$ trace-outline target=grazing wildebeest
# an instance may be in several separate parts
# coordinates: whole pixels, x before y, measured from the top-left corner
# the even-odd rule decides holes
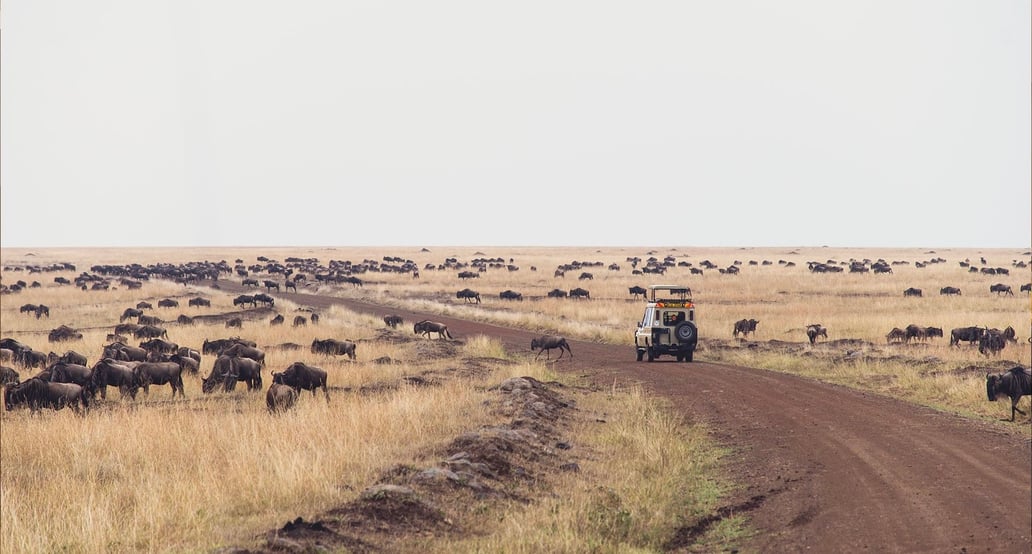
[[[990,285],[989,292],[994,292],[998,295],[1005,294],[1013,296],[1012,286],[1000,283]]]
[[[982,335],[979,340],[979,344],[978,349],[980,353],[987,356],[999,354],[1005,347],[1007,342],[1000,331],[996,329],[988,329],[983,331]]]
[[[456,297],[464,299],[465,302],[469,303],[473,302],[477,303],[481,303],[481,299],[479,293],[473,290],[467,288],[461,290],[456,293]]]
[[[17,371],[10,367],[4,366],[0,366],[0,385],[6,386],[18,384],[20,381],[20,376]]]
[[[320,317],[318,313],[312,313],[310,317],[310,320],[313,325],[317,325],[319,323]]]
[[[940,295],[961,295],[961,290],[956,287],[948,286],[940,289]]]
[[[20,313],[24,313],[35,314],[35,313],[39,305],[33,304],[24,304],[19,309]]]
[[[209,341],[206,338],[202,345],[202,354],[213,354],[218,355],[223,353],[223,351],[237,344],[241,344],[254,348],[257,344],[253,341],[242,339],[239,337],[231,337],[229,338],[217,339]]]
[[[647,293],[647,289],[640,286],[629,287],[629,294],[631,294],[633,298],[637,298],[640,296],[644,299]]]
[[[272,413],[288,410],[295,406],[299,395],[298,391],[288,385],[273,382],[266,393],[266,402],[269,412]]]
[[[260,285],[259,281],[257,279],[251,278],[246,278],[242,280],[242,286],[248,287],[247,286],[259,287]]]
[[[330,338],[331,339],[314,339],[311,346],[311,352],[332,355],[346,355],[353,361],[356,357],[356,343],[348,340],[338,340]]]
[[[743,334],[743,337],[747,337],[750,332],[756,332],[756,327],[759,321],[755,319],[743,319],[738,321],[734,324],[733,337],[736,339],[739,333]]]
[[[59,356],[53,353],[48,354],[48,363],[67,363],[76,364],[84,366],[89,365],[86,356],[70,350]]]
[[[927,339],[932,335],[929,330],[933,328],[919,326],[915,324],[910,324],[905,329],[905,336],[904,341],[908,343],[912,340],[915,339],[923,341]]]
[[[236,383],[242,381],[246,383],[248,391],[259,391],[262,387],[261,364],[251,359],[237,356],[223,355],[216,359],[212,371],[207,378],[202,378],[202,392],[211,393],[219,383],[223,383],[224,391],[229,392],[235,389]]]
[[[176,320],[178,324],[183,325],[193,325],[195,320],[191,317],[184,314],[180,314]]]
[[[1021,397],[1032,395],[1032,374],[1030,369],[1017,366],[1006,372],[995,374],[986,374],[986,382],[988,401],[996,401],[999,395],[1004,395],[1011,399],[1011,421],[1015,421],[1015,412],[1027,415],[1025,411],[1018,409],[1017,405]]]
[[[396,328],[398,325],[403,324],[403,318],[398,315],[390,314],[384,316],[383,319],[386,325],[392,328]]]
[[[146,309],[153,309],[153,305],[149,302],[143,301],[141,301],[136,304],[136,308],[141,310]]]
[[[140,339],[141,338],[167,338],[167,331],[163,328],[152,325],[145,325],[140,327],[133,332],[134,338]]]
[[[282,314],[278,314],[270,320],[270,326],[280,325],[284,323],[285,319],[283,315]]]
[[[188,302],[189,307],[210,307],[210,300],[200,297],[193,297]]]
[[[580,288],[575,288],[569,291],[569,298],[583,298],[590,299],[590,293],[586,289]]]
[[[136,331],[142,326],[136,323],[120,323],[114,327],[113,334],[123,335],[132,334],[136,332]]]
[[[902,329],[898,328],[893,328],[886,336],[887,343],[900,342],[905,342],[907,333]]]
[[[89,394],[83,386],[73,383],[57,383],[46,381],[38,377],[34,377],[16,385],[10,386],[5,389],[5,405],[7,410],[11,410],[22,404],[26,404],[32,412],[37,412],[45,408],[59,410],[69,406],[78,413],[89,407]]]
[[[172,390],[173,399],[177,391],[185,398],[182,376],[182,368],[174,362],[140,362],[133,370],[134,378],[133,382],[135,387],[143,387],[145,394],[149,395],[149,385],[159,385],[169,384]]]
[[[578,280],[593,280],[593,274],[588,272],[583,272],[579,275]]]
[[[536,360],[542,352],[546,352],[546,359],[550,359],[550,350],[557,348],[560,350],[560,355],[557,359],[561,358],[565,352],[569,352],[573,358],[572,351],[565,337],[545,335],[531,340],[530,346],[532,351],[540,349],[535,358]]]
[[[499,293],[499,298],[503,300],[509,300],[522,301],[523,297],[521,293],[514,291],[510,290],[506,290]]]
[[[560,289],[556,288],[546,294],[550,298],[566,298],[568,294],[565,290]]]
[[[914,296],[917,297],[922,297],[922,290],[920,289],[911,287],[904,290],[902,294],[906,297]]]
[[[44,368],[47,364],[47,356],[45,353],[28,348],[15,355],[18,361],[24,368]]]
[[[307,323],[307,319],[303,316],[298,315],[294,317],[293,323],[293,327],[305,326]]]
[[[227,328],[242,328],[242,318],[238,317],[234,317],[226,321],[225,326]]]
[[[972,326],[971,327],[955,328],[951,330],[950,346],[959,345],[959,342],[964,341],[973,344],[979,341],[986,330],[982,327]]]
[[[263,293],[258,293],[253,296],[256,305],[260,303],[261,304],[268,307],[273,307],[275,304],[275,299],[267,294]]]
[[[279,373],[273,372],[273,383],[285,384],[299,393],[302,389],[311,391],[314,397],[318,388],[323,390],[326,400],[329,401],[327,382],[327,374],[325,370],[314,366],[310,366],[301,362],[294,362],[285,370]]]
[[[165,298],[158,301],[158,308],[168,308],[179,307],[179,304],[177,300]]]
[[[827,329],[823,326],[819,324],[809,324],[806,328],[806,333],[810,343],[812,345],[816,343],[817,338],[822,336],[827,340]]]
[[[143,314],[143,310],[132,308],[126,308],[123,312],[119,319],[120,322],[123,322],[127,319],[133,318],[137,318]]]
[[[137,389],[134,383],[133,374],[133,368],[136,364],[132,362],[126,363],[121,363],[111,358],[104,358],[96,363],[92,369],[92,386],[94,394],[99,391],[102,399],[106,399],[106,393],[108,385],[118,387],[123,398],[127,396],[135,399]]]
[[[183,355],[177,353],[167,357],[167,359],[163,358],[159,361],[170,361],[176,363],[181,367],[183,371],[195,375],[199,373],[200,362],[192,357]]]
[[[297,287],[296,282],[288,280],[284,282],[284,290],[288,290],[293,289],[296,294],[297,291]]]
[[[446,337],[449,339],[453,339],[446,325],[428,320],[424,320],[414,324],[414,333],[421,334],[427,338],[430,338],[430,333],[435,332],[439,334],[439,339],[443,339]]]
[[[257,307],[257,304],[253,295],[240,295],[233,299],[233,306],[249,304],[253,307]]]
[[[264,283],[266,290],[270,292],[274,289],[279,293],[280,287],[279,282],[271,280],[265,280]]]

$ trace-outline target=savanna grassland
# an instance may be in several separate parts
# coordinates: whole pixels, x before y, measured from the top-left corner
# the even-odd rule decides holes
[[[435,464],[458,438],[511,424],[510,397],[500,397],[499,386],[521,376],[536,379],[578,407],[551,418],[556,439],[573,436],[585,447],[563,460],[578,467],[522,486],[484,478],[486,487],[508,493],[455,499],[464,521],[441,521],[388,546],[394,550],[609,552],[660,549],[685,512],[705,515],[727,486],[719,470],[721,451],[701,428],[665,413],[660,402],[634,387],[596,390],[522,352],[509,352],[487,336],[432,342],[414,337],[409,326],[389,330],[379,318],[335,308],[320,313],[320,325],[290,326],[294,314],[311,314],[302,306],[280,298],[272,310],[246,311],[232,303],[234,295],[210,287],[151,278],[137,291],[112,283],[111,290],[97,291],[54,283],[55,277],[74,278],[96,264],[171,264],[222,260],[254,267],[260,255],[280,262],[290,257],[384,263],[385,257],[414,261],[420,275],[372,270],[357,274],[363,285],[317,281],[310,273],[299,292],[356,298],[383,305],[563,335],[580,340],[627,345],[627,359],[633,359],[633,330],[643,304],[628,293],[629,287],[665,283],[691,286],[702,340],[697,359],[789,372],[888,395],[999,425],[1024,425],[999,421],[1010,409],[985,400],[985,373],[1030,363],[1031,299],[1018,288],[1031,280],[1028,249],[646,248],[418,247],[127,249],[3,249],[3,285],[41,283],[0,298],[0,333],[46,352],[79,351],[95,364],[122,311],[142,300],[179,299],[180,308],[146,310],[165,320],[171,341],[200,350],[204,340],[238,335],[265,349],[267,374],[301,360],[328,370],[331,401],[303,390],[295,409],[272,417],[266,410],[264,392],[200,392],[200,376],[209,374],[215,357],[204,355],[199,374],[185,377],[186,398],[172,398],[167,385],[131,400],[112,389],[81,418],[69,409],[32,416],[24,407],[4,413],[0,426],[0,550],[15,552],[211,551],[228,545],[265,545],[264,533],[292,519],[363,499],[372,486]],[[1018,336],[999,355],[987,356],[971,345],[949,346],[950,329],[965,326],[1014,327]],[[808,261],[835,264],[864,259],[891,262],[892,274],[811,273]],[[749,529],[732,518],[693,545],[699,551],[730,549]],[[357,360],[313,354],[307,348],[315,337],[357,340]],[[946,337],[890,345],[885,334],[911,324],[943,328]],[[653,257],[673,260],[664,274],[635,274],[628,259]],[[80,330],[82,339],[50,344],[46,334],[60,324]],[[759,319],[756,333],[742,340],[731,337],[735,320]],[[478,259],[497,260],[471,279],[458,278],[463,265]],[[829,338],[810,346],[803,329],[814,322],[826,326]],[[590,301],[547,297],[549,290],[590,290]],[[51,316],[40,318],[18,310],[25,303],[48,305]],[[465,287],[481,293],[481,304],[466,303],[454,294]],[[77,270],[30,272],[25,267],[73,263]],[[963,260],[976,267],[1006,268],[1010,275],[989,275],[960,266]],[[243,329],[225,329],[223,314],[238,314],[245,319]],[[737,276],[711,269],[692,275],[708,259],[718,268],[738,267]],[[1010,284],[1013,296],[988,292],[994,283]],[[504,289],[522,293],[521,302],[498,299]],[[173,323],[178,315],[201,316],[193,326]],[[211,307],[189,307],[187,298],[210,298]],[[556,277],[555,268],[576,262],[585,265]],[[268,326],[273,312],[285,314],[285,326]],[[961,288],[961,296],[939,295],[945,285]],[[251,277],[284,280],[251,267]],[[24,380],[39,370],[14,366]],[[903,297],[909,287],[923,289],[922,297]],[[240,283],[239,275],[225,273],[220,279]],[[359,551],[369,545],[339,545]]]

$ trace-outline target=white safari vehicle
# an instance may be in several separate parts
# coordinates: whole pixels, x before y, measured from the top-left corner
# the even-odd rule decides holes
[[[691,362],[698,342],[698,332],[695,320],[695,311],[690,288],[684,286],[666,285],[650,285],[646,297],[647,302],[642,320],[638,323],[635,335],[636,359],[641,362],[644,358],[651,362],[663,355],[674,356],[677,361]]]

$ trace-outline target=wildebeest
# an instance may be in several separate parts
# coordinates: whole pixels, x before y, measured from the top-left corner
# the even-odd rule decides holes
[[[135,387],[143,387],[145,394],[149,395],[149,385],[159,385],[169,384],[172,390],[173,399],[177,391],[185,398],[182,376],[182,368],[174,362],[140,362],[133,370],[134,377],[133,382]]]
[[[36,307],[35,312],[35,318],[39,319],[43,316],[50,317],[49,307],[45,305],[41,304]]]
[[[146,361],[148,356],[148,352],[145,348],[136,347],[120,343],[113,343],[104,347],[103,353],[102,357],[109,357],[119,361]]]
[[[383,320],[386,325],[392,328],[396,328],[396,327],[404,322],[402,316],[391,314],[383,316]]]
[[[25,313],[34,314],[39,305],[33,304],[24,304],[19,309],[20,313]]]
[[[127,363],[121,363],[111,358],[104,358],[96,363],[92,369],[92,387],[94,392],[99,391],[102,399],[106,399],[106,391],[108,386],[118,387],[122,396],[129,396],[134,399],[137,391],[133,377],[133,368],[136,364],[131,362]]]
[[[138,345],[149,352],[169,354],[175,353],[179,348],[178,344],[159,338],[154,338],[142,342]]]
[[[911,340],[915,339],[923,341],[936,336],[942,337],[942,328],[930,327],[924,327],[914,324],[910,324],[905,329],[905,334],[904,341],[909,343]]]
[[[984,331],[979,339],[979,344],[978,349],[980,353],[987,356],[999,354],[1006,346],[1006,340],[998,329],[988,329]]]
[[[74,383],[88,388],[92,381],[92,369],[83,365],[58,362],[48,368],[51,376],[49,381],[59,383]]]
[[[565,337],[545,335],[531,340],[530,346],[532,351],[540,349],[535,358],[536,360],[542,352],[546,352],[546,359],[550,359],[550,350],[558,348],[560,351],[560,355],[557,359],[561,358],[565,352],[569,352],[573,358],[572,351]]]
[[[17,371],[10,367],[4,366],[0,366],[0,385],[6,386],[18,384],[20,381],[20,376]]]
[[[906,297],[914,296],[917,297],[922,297],[922,290],[920,289],[911,287],[904,290],[902,294]]]
[[[568,294],[565,290],[559,289],[557,288],[547,293],[547,297],[552,298],[566,298]]]
[[[298,315],[294,317],[293,323],[293,327],[305,326],[307,324],[307,320],[304,316]]]
[[[179,307],[179,303],[177,300],[165,298],[158,301],[158,308],[168,308]]]
[[[734,324],[733,337],[736,339],[739,333],[743,334],[743,337],[747,336],[750,332],[754,332],[759,321],[755,319],[743,319],[738,321]]]
[[[266,395],[266,402],[269,412],[272,413],[289,410],[296,404],[299,394],[297,390],[285,384],[273,382],[270,386]]]
[[[356,343],[348,340],[338,340],[330,338],[331,339],[314,339],[311,346],[311,352],[332,355],[346,355],[353,361],[356,357]]]
[[[827,329],[823,326],[819,324],[810,324],[806,326],[806,333],[808,338],[811,345],[815,344],[818,337],[823,337],[827,340]]]
[[[302,390],[310,390],[314,396],[319,388],[323,390],[326,400],[329,401],[327,382],[327,374],[325,370],[314,366],[310,366],[302,362],[295,362],[282,372],[272,374],[273,382],[286,385],[298,392]]]
[[[132,308],[126,308],[123,312],[119,319],[120,322],[123,322],[127,319],[133,318],[137,318],[143,314],[143,310]]]
[[[898,328],[893,328],[886,336],[887,343],[900,342],[905,342],[907,333],[902,329]]]
[[[242,318],[238,317],[234,317],[227,320],[225,324],[225,328],[242,328]]]
[[[211,303],[208,299],[200,297],[195,297],[188,300],[188,305],[192,307],[196,306],[197,307],[210,307]]]
[[[229,338],[215,339],[210,341],[205,339],[202,345],[202,354],[213,354],[218,355],[223,353],[223,351],[237,344],[241,344],[254,348],[257,344],[253,341],[242,339],[239,337],[231,337]]]
[[[207,378],[202,378],[202,391],[206,393],[212,392],[218,384],[222,382],[225,392],[234,390],[236,383],[242,381],[246,383],[248,391],[260,391],[262,386],[261,369],[262,365],[251,359],[237,356],[223,355],[217,358],[211,372]]]
[[[177,318],[177,323],[181,325],[193,325],[195,320],[191,317],[184,314],[180,314]]]
[[[284,323],[285,319],[283,315],[282,314],[278,314],[270,320],[270,326],[280,325]]]
[[[414,324],[414,333],[422,335],[429,339],[431,333],[435,332],[439,334],[440,339],[446,338],[453,339],[446,325],[428,320],[424,320]]]
[[[640,286],[633,286],[629,288],[629,294],[631,294],[633,298],[637,298],[640,296],[644,299],[647,293],[646,289]]]
[[[233,306],[249,304],[253,307],[257,307],[257,304],[253,295],[240,295],[233,299]]]
[[[167,338],[167,331],[163,328],[152,325],[144,325],[133,331],[134,337],[138,339],[143,338]]]
[[[151,326],[157,326],[164,322],[162,319],[156,316],[144,314],[141,314],[137,319],[137,323],[142,326],[150,325]]]
[[[940,289],[940,295],[961,295],[961,290],[956,287],[948,286]]]
[[[279,282],[271,280],[265,280],[264,285],[267,291],[270,291],[274,289],[278,292],[280,290],[280,286]]]
[[[984,328],[975,326],[969,326],[971,327],[955,328],[951,330],[951,338],[949,344],[950,346],[959,345],[959,342],[965,341],[972,345],[980,340],[985,330]]]
[[[1000,283],[996,284],[991,285],[989,289],[991,293],[997,293],[997,295],[1004,294],[1013,296],[1012,286]]]
[[[253,360],[264,366],[265,362],[265,355],[264,351],[256,347],[241,343],[237,343],[226,348],[220,353],[223,355],[236,356],[248,358]]]
[[[580,288],[574,288],[569,291],[569,298],[581,298],[590,299],[590,293],[586,289]]]
[[[312,313],[310,317],[310,320],[313,325],[317,325],[319,323],[320,317],[318,313]]]
[[[1021,292],[1025,292],[1032,293],[1032,283],[1027,283],[1022,285],[1021,284],[1019,291]]]
[[[86,366],[88,363],[86,356],[71,350],[70,350],[59,356],[52,352],[48,356],[48,363],[68,363]]]
[[[89,394],[83,386],[72,383],[54,383],[35,377],[15,385],[5,388],[5,405],[7,410],[12,410],[16,407],[23,404],[27,405],[32,412],[37,412],[45,408],[59,410],[69,406],[78,413],[89,407]]]
[[[509,300],[522,301],[523,297],[521,293],[514,291],[510,290],[506,290],[499,293],[499,298],[505,300]]]
[[[50,331],[48,335],[48,340],[51,342],[56,342],[72,340],[80,340],[84,337],[82,333],[66,325],[62,325]]]
[[[1011,399],[1011,421],[1015,421],[1015,412],[1027,415],[1025,411],[1018,409],[1017,405],[1021,397],[1032,395],[1032,370],[1018,366],[1004,373],[986,375],[986,384],[988,401],[996,401],[1001,394]]]
[[[153,309],[153,305],[149,302],[143,301],[141,301],[136,304],[136,308],[141,310],[146,309]]]
[[[589,272],[583,272],[579,275],[578,280],[593,280],[593,274]]]
[[[284,282],[284,290],[288,290],[293,289],[295,293],[296,291],[297,293],[297,287],[296,282],[288,280]]]
[[[275,304],[275,299],[267,294],[263,293],[258,293],[253,296],[254,301],[256,307],[258,303],[268,307],[273,307]]]
[[[259,281],[257,279],[251,278],[246,278],[242,280],[242,286],[248,287],[247,286],[259,287],[260,285]]]
[[[464,299],[465,302],[470,303],[481,303],[481,299],[479,293],[476,291],[466,288],[461,290],[456,293],[456,297],[459,298]]]

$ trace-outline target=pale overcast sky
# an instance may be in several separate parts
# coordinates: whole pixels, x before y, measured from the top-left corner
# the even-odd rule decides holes
[[[737,1],[474,1],[5,0],[0,15],[0,242],[4,246],[402,245],[1028,247],[1032,241],[1032,12],[1029,0]]]

